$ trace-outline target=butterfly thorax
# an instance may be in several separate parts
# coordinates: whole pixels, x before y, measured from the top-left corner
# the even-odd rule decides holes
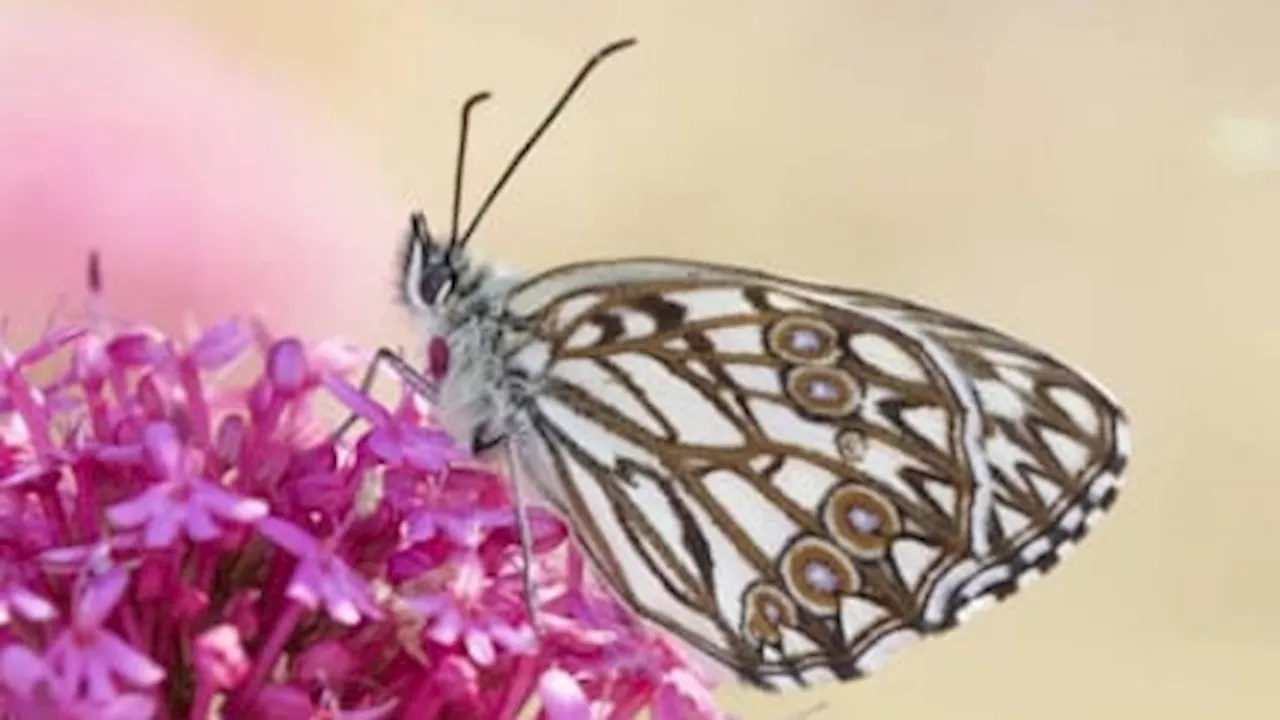
[[[459,251],[449,258],[432,258],[428,252],[416,253],[409,248],[403,297],[412,310],[416,326],[424,333],[427,340],[442,339],[448,347],[448,361],[437,381],[435,396],[431,399],[437,421],[459,444],[475,449],[486,448],[502,440],[508,433],[516,396],[520,395],[519,378],[510,377],[503,360],[514,345],[521,343],[520,333],[503,318],[506,296],[519,281],[517,276],[502,272]],[[432,288],[427,274],[438,271],[436,263],[448,262],[453,273],[447,291],[429,295]]]

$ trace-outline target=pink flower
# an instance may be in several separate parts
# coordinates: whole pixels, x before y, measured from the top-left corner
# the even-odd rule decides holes
[[[442,646],[451,647],[461,644],[472,661],[482,667],[494,664],[499,649],[518,654],[532,653],[536,647],[535,635],[525,616],[525,609],[521,595],[522,585],[519,577],[492,577],[477,557],[455,560],[440,589],[407,598],[408,607],[422,614],[428,621],[427,638]]]
[[[360,447],[364,453],[380,462],[405,465],[428,472],[441,472],[449,461],[463,458],[464,454],[455,446],[448,434],[441,430],[408,425],[359,391],[355,386],[338,376],[329,376],[324,379],[325,384],[334,395],[358,416],[371,423],[374,429],[364,437]]]
[[[115,526],[125,529],[142,527],[145,544],[149,547],[163,547],[173,543],[181,531],[193,542],[206,542],[217,538],[222,532],[222,523],[251,523],[267,516],[268,504],[260,500],[241,497],[191,472],[191,457],[183,457],[183,449],[174,426],[166,422],[151,422],[143,430],[143,448],[160,481],[133,498],[113,505],[107,509],[107,517]]]
[[[127,692],[116,694],[105,700],[78,699],[62,695],[51,683],[51,673],[44,660],[23,645],[13,644],[0,649],[0,684],[6,692],[8,702],[0,706],[0,710],[7,711],[9,717],[48,720],[148,720],[155,716],[156,704],[154,699],[142,693]]]
[[[57,608],[39,590],[31,588],[31,580],[38,578],[38,568],[30,557],[22,557],[18,554],[23,551],[29,552],[35,548],[23,548],[18,543],[19,547],[5,548],[0,544],[0,626],[8,625],[15,616],[34,623],[44,623],[58,616]]]
[[[144,327],[115,330],[100,317],[94,326],[56,329],[29,350],[11,353],[0,395],[0,463],[7,462],[7,481],[0,485],[0,619],[7,619],[0,658],[0,710],[15,718],[204,718],[219,704],[227,717],[374,720],[450,716],[506,719],[541,710],[548,720],[629,716],[647,709],[657,718],[717,719],[709,686],[664,639],[587,581],[565,525],[542,507],[526,507],[534,557],[531,577],[541,630],[530,623],[519,529],[506,478],[471,459],[431,422],[429,409],[406,395],[389,408],[358,392],[348,377],[358,370],[348,349],[272,336],[260,322],[226,321],[183,342]],[[331,394],[369,423],[349,438],[335,438],[336,422],[316,410]]]
[[[15,613],[30,621],[37,622],[45,622],[57,616],[57,609],[45,598],[16,581],[11,579],[0,590],[0,625],[7,625]]]
[[[381,616],[381,612],[374,603],[366,580],[333,553],[332,544],[321,541],[292,523],[276,518],[269,518],[257,524],[258,531],[296,558],[298,562],[289,581],[286,592],[289,597],[311,610],[323,604],[329,617],[344,625],[354,625],[364,618],[377,621]]]
[[[71,624],[53,640],[44,655],[52,684],[62,696],[102,703],[110,700],[126,689],[154,687],[165,678],[165,670],[150,658],[103,625],[127,590],[129,576],[126,570],[117,567],[89,580],[73,605]]]
[[[549,720],[591,720],[593,716],[591,704],[581,686],[566,671],[556,668],[544,672],[540,680],[538,689],[544,712]]]

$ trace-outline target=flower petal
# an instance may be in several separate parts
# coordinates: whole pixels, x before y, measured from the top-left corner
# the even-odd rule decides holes
[[[118,695],[94,715],[105,720],[150,720],[156,716],[156,702],[153,698],[137,693],[123,693]]]
[[[591,720],[591,710],[586,697],[580,685],[566,672],[557,668],[553,668],[544,672],[538,683],[538,691],[545,715],[550,720]]]
[[[97,647],[87,647],[81,649],[85,662],[83,668],[84,674],[79,683],[87,688],[86,693],[89,699],[97,703],[107,702],[115,696],[117,688],[112,676],[113,666],[111,657]],[[102,635],[108,634],[103,630]]]
[[[482,667],[487,667],[493,664],[496,659],[496,654],[493,642],[487,633],[476,629],[470,629],[465,634],[464,641],[468,654],[475,663]]]
[[[239,318],[232,318],[210,326],[204,330],[188,351],[189,355],[204,369],[216,369],[234,360],[247,350],[252,341],[251,334]]]
[[[159,473],[165,478],[176,478],[179,474],[179,463],[181,456],[182,446],[176,430],[170,422],[153,422],[147,424],[143,431],[143,445]]]
[[[74,604],[73,615],[76,626],[83,628],[92,628],[100,626],[106,618],[113,610],[127,589],[129,580],[129,572],[122,567],[116,566],[91,579],[80,596]]]
[[[353,710],[338,710],[334,712],[334,716],[335,720],[381,720],[389,716],[399,703],[395,698],[380,705],[368,708]]]
[[[0,652],[0,680],[6,688],[25,698],[30,698],[36,684],[47,677],[48,669],[43,659],[28,647],[18,643],[5,646]]]
[[[116,673],[136,687],[150,687],[163,681],[166,676],[164,668],[147,655],[112,633],[104,631],[100,640],[103,650],[111,660],[111,666]]]
[[[296,393],[302,389],[308,373],[308,366],[305,347],[297,338],[285,338],[275,342],[268,350],[266,361],[266,374],[276,390],[288,394]]]
[[[455,644],[464,631],[462,619],[458,612],[451,606],[437,615],[427,634],[430,638],[443,645],[450,645]]]
[[[45,598],[23,587],[15,587],[10,590],[9,597],[10,603],[17,612],[27,619],[34,622],[43,622],[55,618],[58,614],[56,607]]]
[[[259,521],[255,526],[257,530],[275,544],[298,558],[311,557],[317,555],[320,549],[319,542],[314,536],[290,522],[274,517],[268,517]]]
[[[172,503],[166,503],[169,507],[163,512],[159,512],[150,517],[143,530],[144,543],[148,548],[165,548],[171,546],[176,540],[186,514],[185,509]]]
[[[321,379],[322,383],[337,399],[358,416],[371,423],[378,425],[384,424],[391,421],[391,417],[387,410],[362,392],[344,378],[331,374],[324,374]]]
[[[127,499],[110,506],[106,509],[106,516],[112,525],[121,528],[131,528],[142,524],[154,515],[159,514],[168,491],[167,486],[154,486]]]
[[[200,504],[211,510],[221,518],[242,523],[251,523],[266,517],[270,508],[266,502],[259,499],[242,496],[208,481],[200,481],[196,483],[194,496]]]
[[[187,537],[195,543],[204,543],[219,537],[222,533],[221,527],[216,524],[212,515],[206,507],[195,503],[189,503],[184,514],[184,524]]]

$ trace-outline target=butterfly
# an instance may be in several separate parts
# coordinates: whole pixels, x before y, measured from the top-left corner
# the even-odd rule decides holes
[[[519,486],[527,482],[564,517],[601,579],[638,614],[755,685],[773,690],[862,676],[903,645],[953,627],[982,605],[1010,594],[1053,566],[1114,501],[1130,450],[1129,430],[1119,404],[1097,383],[1034,346],[961,317],[883,294],[793,279],[744,268],[660,258],[621,259],[565,265],[528,277],[502,273],[471,256],[466,244],[500,189],[595,66],[635,40],[610,44],[587,62],[505,170],[464,231],[459,232],[459,201],[470,113],[489,93],[476,94],[463,105],[451,232],[437,241],[421,213],[412,216],[399,274],[402,301],[446,360],[430,380],[387,349],[378,354],[427,394],[444,429],[477,452],[502,451]]]

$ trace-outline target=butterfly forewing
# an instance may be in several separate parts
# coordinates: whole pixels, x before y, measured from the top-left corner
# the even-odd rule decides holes
[[[1025,579],[1046,569],[1112,500],[1129,448],[1122,412],[1103,390],[1078,372],[1014,338],[943,313],[876,294],[808,284],[740,269],[663,260],[572,264],[520,285],[507,299],[507,319],[533,334],[508,360],[510,372],[532,379],[519,403],[525,428],[514,444],[536,485],[568,516],[580,541],[612,589],[645,616],[757,684],[774,687],[861,675],[906,641],[955,625],[971,607],[1011,592]]]

